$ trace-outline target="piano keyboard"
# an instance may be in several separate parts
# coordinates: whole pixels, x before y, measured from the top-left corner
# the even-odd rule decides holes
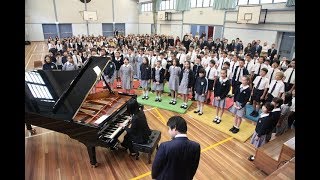
[[[122,127],[120,127],[116,124],[121,123],[123,123],[127,126],[130,120],[130,116],[124,116],[120,118],[116,120],[115,120],[113,124],[109,124],[111,125],[104,131],[108,132],[104,135],[105,138],[112,139],[121,131]]]

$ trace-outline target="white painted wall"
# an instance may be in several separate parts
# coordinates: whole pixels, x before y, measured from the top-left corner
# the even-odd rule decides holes
[[[87,35],[87,28],[86,24],[72,24],[72,28],[73,34],[74,36],[83,35]]]
[[[139,24],[139,33],[137,34],[151,34],[151,24]]]
[[[228,28],[224,28],[224,37],[228,39],[229,41],[227,42],[231,42],[232,39],[235,39],[239,37],[243,42],[245,48],[247,44],[248,43],[253,41],[251,40],[256,40],[260,39],[261,40],[261,44],[262,46],[263,42],[267,41],[269,45],[276,42],[277,40],[277,31],[272,31],[258,30],[242,29]]]
[[[44,37],[43,32],[42,24],[25,24],[25,37],[26,39],[24,40],[33,41],[44,41]]]
[[[185,25],[184,23],[183,28],[183,35],[184,35],[191,32],[191,25]],[[179,35],[179,37],[180,37],[180,36]]]
[[[148,23],[153,24],[153,13],[151,12],[141,12],[143,13],[139,14],[139,23]]]
[[[158,34],[171,35],[171,25],[169,24],[161,24],[160,27],[160,33]]]
[[[181,37],[179,38],[183,37],[182,33],[183,29],[182,31],[183,26],[181,25],[171,25],[171,31],[170,31],[174,38],[177,36]]]
[[[97,13],[98,20],[95,22],[93,23],[111,23],[113,22],[112,15],[112,0],[91,0],[91,2],[87,4],[87,10],[90,11],[96,11]]]
[[[114,0],[114,10],[115,22],[118,23],[138,23],[138,18],[139,14],[138,13],[138,3],[137,5],[136,1],[130,0]],[[111,1],[111,2],[113,1],[109,0],[107,1]]]
[[[125,35],[132,34],[138,34],[139,31],[138,30],[139,26],[138,28],[138,24],[134,24],[126,23],[125,26]]]
[[[195,24],[214,25],[223,25],[224,19],[224,10],[213,10],[212,7],[208,7],[210,8],[193,8],[189,11],[184,12],[184,23],[189,24]]]
[[[95,36],[103,35],[102,30],[102,24],[100,23],[96,24],[89,24],[89,35],[93,35],[92,34]]]
[[[25,22],[26,24],[31,23],[53,23],[55,22],[55,18],[53,2],[52,0],[25,0]]]
[[[59,23],[83,23],[85,22],[80,12],[81,11],[85,10],[85,6],[84,3],[80,2],[80,0],[55,0],[56,3],[57,17]]]

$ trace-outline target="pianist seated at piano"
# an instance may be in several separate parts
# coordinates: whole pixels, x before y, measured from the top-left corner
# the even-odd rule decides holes
[[[125,129],[127,133],[124,137],[124,139],[120,146],[117,148],[126,150],[129,149],[130,153],[130,155],[135,156],[136,156],[138,152],[135,152],[133,149],[132,141],[136,143],[147,143],[149,137],[151,133],[151,131],[148,125],[146,117],[143,110],[143,107],[139,105],[139,104],[136,99],[130,99],[127,105],[127,110],[131,117],[131,127],[129,127],[124,124],[119,124],[119,126]]]
[[[57,68],[56,64],[52,62],[50,56],[48,55],[46,55],[44,59],[44,61],[43,68],[41,69],[46,70],[50,70],[57,69]]]
[[[68,61],[63,65],[62,70],[64,71],[77,70],[78,68],[78,67],[74,62],[72,56],[68,55],[67,58]]]

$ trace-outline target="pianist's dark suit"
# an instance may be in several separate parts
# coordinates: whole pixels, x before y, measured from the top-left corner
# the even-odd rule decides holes
[[[134,152],[133,149],[132,145],[132,141],[136,142],[137,143],[146,143],[151,133],[151,131],[148,125],[145,114],[144,114],[143,110],[139,110],[138,113],[133,116],[131,122],[131,126],[130,128],[126,127],[125,129],[127,132],[127,133],[124,138],[122,145],[123,146],[127,148],[129,148],[130,152]]]
[[[198,167],[200,156],[200,144],[196,142],[190,140],[186,137],[178,137],[170,141],[161,144],[158,150],[152,166],[152,179],[163,180],[191,180],[195,174]]]

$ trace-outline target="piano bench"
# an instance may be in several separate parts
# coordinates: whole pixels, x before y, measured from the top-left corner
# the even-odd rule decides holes
[[[148,143],[146,144],[140,144],[133,142],[133,148],[134,150],[139,152],[148,153],[148,163],[151,164],[151,156],[155,148],[158,150],[158,144],[161,138],[161,132],[156,130],[151,130],[151,135],[149,137]],[[136,156],[136,158],[137,160],[139,156]]]

